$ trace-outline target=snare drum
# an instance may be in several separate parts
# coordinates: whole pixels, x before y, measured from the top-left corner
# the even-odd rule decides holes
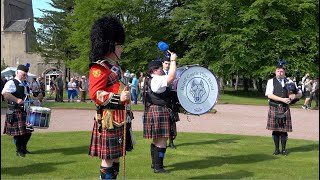
[[[184,66],[177,68],[176,74],[176,78],[173,82],[172,86],[172,90],[176,91],[179,102],[184,109],[191,114],[198,115],[204,114],[210,111],[216,104],[218,99],[219,93],[219,84],[216,77],[212,71],[201,66],[197,65],[190,65],[188,66]]]
[[[26,122],[27,124],[31,124],[34,128],[48,128],[49,126],[51,113],[51,109],[44,107],[34,106],[30,106],[29,110],[27,112],[27,117]]]

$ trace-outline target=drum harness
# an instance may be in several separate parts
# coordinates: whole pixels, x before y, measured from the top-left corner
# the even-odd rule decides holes
[[[29,100],[30,98],[29,89],[27,85],[28,85],[26,81],[22,81],[19,85],[19,83],[16,79],[13,80],[16,86],[23,86],[24,88],[24,94],[26,94],[25,98],[23,99],[24,103],[23,105],[17,104],[18,103],[11,101],[10,103],[8,100],[8,109],[7,113],[6,113],[9,118],[7,119],[8,121],[8,123],[13,124],[14,120],[13,116],[14,116],[16,110],[20,110],[25,112],[29,109],[31,101]]]
[[[150,85],[152,77],[148,77],[150,76],[148,74],[145,80],[143,96],[144,96],[144,113],[143,117],[147,111],[147,108],[151,105],[153,104],[166,107],[168,109],[169,113],[169,114],[171,121],[175,121],[176,117],[175,118],[175,113],[179,113],[178,112],[174,106],[175,104],[176,106],[176,102],[171,102],[164,104],[158,104],[152,103],[151,97],[150,96],[152,93]],[[187,119],[190,123],[188,116],[187,115]],[[153,114],[155,117],[154,111]],[[149,95],[147,95],[148,93]],[[150,101],[149,99],[150,97]]]

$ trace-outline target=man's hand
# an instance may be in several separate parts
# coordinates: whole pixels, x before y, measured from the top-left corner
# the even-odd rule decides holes
[[[296,95],[295,94],[291,94],[290,96],[289,94],[289,99],[292,100],[296,99]]]
[[[120,101],[123,102],[124,102],[130,99],[130,92],[125,90],[123,90],[120,96]]]
[[[16,101],[17,104],[23,104],[25,102],[23,100],[18,98]]]
[[[291,102],[290,98],[283,98],[282,102],[288,104]]]

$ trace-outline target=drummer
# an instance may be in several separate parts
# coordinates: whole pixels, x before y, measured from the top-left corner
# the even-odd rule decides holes
[[[151,166],[154,170],[154,173],[170,173],[164,169],[163,162],[166,151],[167,140],[171,135],[170,133],[172,128],[176,129],[175,118],[179,118],[177,113],[174,113],[172,110],[170,92],[171,91],[169,87],[174,80],[176,76],[176,64],[177,56],[175,53],[171,53],[170,62],[170,66],[168,75],[165,75],[162,66],[162,60],[157,60],[151,61],[148,65],[148,70],[147,74],[145,87],[146,93],[145,97],[146,97],[144,105],[145,107],[143,118],[144,133],[143,137],[147,139],[153,139],[150,146],[152,162]]]
[[[19,65],[15,73],[15,78],[7,82],[2,90],[2,94],[8,103],[8,110],[6,114],[6,120],[4,126],[4,130],[3,134],[6,134],[14,137],[14,139],[16,146],[16,155],[20,157],[25,157],[25,154],[31,153],[27,149],[27,144],[31,136],[32,130],[26,130],[26,119],[27,115],[26,108],[23,103],[30,100],[29,96],[30,90],[29,85],[26,80],[27,80],[27,75],[29,68],[23,65]]]

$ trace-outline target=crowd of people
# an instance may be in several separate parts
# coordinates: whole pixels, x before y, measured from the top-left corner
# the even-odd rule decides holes
[[[38,78],[34,78],[29,82],[30,86],[31,98],[33,100],[39,100],[41,103],[46,96],[47,96],[47,100],[48,99],[54,98],[55,102],[64,102],[64,100],[63,93],[66,89],[68,93],[67,98],[68,96],[68,102],[73,102],[77,100],[81,102],[86,102],[86,98],[88,91],[89,86],[89,82],[86,76],[82,76],[80,80],[78,76],[77,76],[70,79],[70,81],[66,83],[66,86],[64,83],[63,76],[61,73],[57,76],[54,76],[50,77],[49,88],[48,92],[45,87],[44,78],[40,76]],[[2,89],[7,80],[6,78],[2,77],[1,87],[1,91]],[[4,101],[3,97],[2,99],[1,97],[2,101]]]

